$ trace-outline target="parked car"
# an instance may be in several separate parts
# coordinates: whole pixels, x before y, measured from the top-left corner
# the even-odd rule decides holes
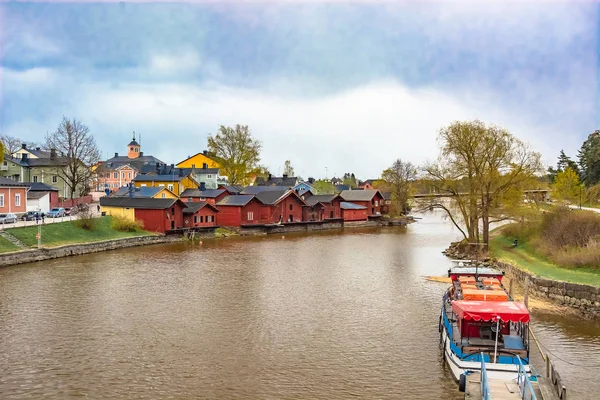
[[[51,218],[56,218],[65,216],[65,209],[61,207],[57,208],[55,208],[51,209],[47,214],[46,212],[46,217]]]
[[[10,213],[6,213],[8,214],[0,214],[0,223],[4,224],[7,223],[16,223],[18,219],[16,215],[17,214]]]
[[[66,216],[70,216],[72,211],[72,208],[68,207],[67,207],[64,209],[65,211],[64,215]]]
[[[29,211],[27,212],[21,216],[21,219],[24,221],[34,221],[36,220],[36,216],[38,216],[41,214],[37,211]]]

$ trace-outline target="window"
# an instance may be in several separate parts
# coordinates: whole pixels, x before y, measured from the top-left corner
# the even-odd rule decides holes
[[[252,221],[253,219],[253,212],[248,212],[247,215],[247,219],[248,221]]]
[[[134,151],[134,147],[132,147],[131,146],[130,151]]]
[[[128,178],[131,179],[132,178],[132,174],[130,171],[128,174]]]
[[[164,198],[166,198],[166,193],[162,193],[161,197]]]
[[[39,176],[35,175],[33,177],[33,182],[38,182],[38,177]]]
[[[375,214],[375,210],[373,207],[371,210],[371,214]]]
[[[126,175],[123,171],[122,175],[122,179],[125,179]]]
[[[18,207],[20,206],[20,198],[21,198],[20,194],[15,194],[15,206]]]
[[[8,165],[7,161],[3,161],[3,165],[6,166]]]
[[[110,179],[110,174],[108,171],[106,174],[106,178]]]
[[[173,191],[173,185],[171,184],[169,184],[168,187],[169,190]]]
[[[144,184],[139,185],[142,187],[146,187],[148,185]]]
[[[376,199],[375,204],[376,208],[379,204],[379,203]]]
[[[203,216],[200,216],[200,223],[201,223],[205,222],[203,220]]]
[[[113,179],[118,179],[118,172],[114,172],[113,177],[115,178]]]
[[[195,164],[191,164],[191,168],[194,169],[195,169]]]
[[[135,148],[135,151],[136,153],[139,152],[139,148]]]
[[[4,194],[0,194],[0,207],[4,207]]]
[[[188,202],[193,202],[193,198],[192,197],[188,197]]]
[[[113,186],[114,188],[118,188],[119,187],[118,183],[114,183]]]
[[[164,184],[160,184],[157,186],[161,187],[164,187]]]
[[[197,216],[194,216],[194,223],[197,223]]]
[[[209,173],[207,176],[208,179],[211,179],[212,177],[211,173],[210,175]]]
[[[53,175],[52,178],[52,183],[57,183],[57,175]]]
[[[293,210],[293,204],[290,204],[289,207],[290,211]]]

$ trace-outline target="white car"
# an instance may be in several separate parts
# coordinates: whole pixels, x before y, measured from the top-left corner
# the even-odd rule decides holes
[[[7,223],[16,223],[18,219],[15,213],[8,213],[6,214],[0,214],[0,223],[6,224]]]

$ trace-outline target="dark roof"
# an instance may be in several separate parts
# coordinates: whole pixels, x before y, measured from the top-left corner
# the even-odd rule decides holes
[[[339,192],[341,192],[346,190],[350,190],[351,188],[351,186],[350,185],[340,184],[339,185],[335,185],[335,190]]]
[[[219,188],[222,188],[226,190],[230,193],[238,194],[244,190],[244,188],[243,186],[233,185],[220,185]]]
[[[371,201],[374,196],[378,193],[381,194],[378,190],[345,190],[339,194],[344,200],[349,201]]]
[[[130,146],[138,146],[139,148],[140,144],[134,139],[127,145]]]
[[[255,197],[261,202],[266,205],[271,205],[275,204],[289,192],[289,189],[286,190],[268,191],[263,191],[256,194],[255,193]]]
[[[42,149],[38,150],[36,148],[32,149],[30,148],[26,148],[25,150],[39,158],[50,158],[51,151],[43,150]]]
[[[131,159],[126,156],[121,156],[113,157],[103,162],[102,166],[107,169],[115,169],[121,166],[129,165],[136,169],[142,173],[146,173],[156,171],[157,164],[163,164],[165,163],[153,156],[149,155],[145,155],[135,158]]]
[[[69,164],[69,158],[60,156],[54,159],[46,158],[27,158],[26,160],[22,160],[22,164],[24,163],[25,165],[30,167],[49,166],[64,166]]]
[[[339,195],[331,194],[327,194],[325,195],[314,195],[309,197],[305,200],[306,202],[309,206],[313,206],[318,203],[330,203]]]
[[[217,212],[219,211],[217,208],[208,203],[204,202],[185,202],[184,204],[187,206],[183,211],[184,214],[193,214],[197,212],[199,210],[205,207],[211,208],[213,210]]]
[[[4,161],[11,162],[21,166],[26,166],[28,165],[21,160],[23,159],[13,157],[9,154],[5,154],[4,157]]]
[[[26,183],[22,183],[8,178],[2,177],[0,177],[0,186],[9,187],[25,187],[30,186]]]
[[[226,191],[221,189],[209,189],[202,191],[196,188],[188,188],[183,191],[180,196],[182,198],[194,197],[205,198],[215,198],[224,193]]]
[[[382,195],[385,200],[390,200],[392,199],[392,195],[391,192],[381,192]]]
[[[367,183],[371,185],[373,184],[373,182],[377,179],[369,179],[365,180],[363,183],[362,181],[362,185],[367,184]]]
[[[254,195],[249,195],[242,194],[238,195],[233,195],[227,196],[221,200],[215,205],[219,206],[244,206],[250,202],[254,197]]]
[[[340,205],[341,209],[352,209],[356,210],[361,209],[366,209],[366,207],[364,206],[348,202],[341,202]]]
[[[189,170],[191,173],[192,171],[196,174],[212,174],[217,175],[220,173],[220,169],[218,168],[201,168],[195,167],[197,168],[187,168],[183,170]]]
[[[267,178],[261,177],[257,177],[255,181],[255,185],[260,186],[287,186],[291,187],[295,186],[298,182],[298,177],[277,177],[271,176]]]
[[[42,182],[26,182],[27,186],[28,184],[31,192],[39,191],[43,192],[50,191],[57,191],[59,190],[55,188]]]
[[[177,202],[181,201],[178,199],[168,199],[140,198],[118,197],[100,197],[100,206],[125,207],[143,209],[165,209],[173,206]]]
[[[133,197],[138,198],[151,198],[162,190],[167,188],[163,187],[137,187],[133,189]],[[129,187],[121,187],[116,192],[111,195],[113,197],[129,197]]]
[[[247,186],[239,193],[242,194],[255,194],[266,191],[277,191],[288,190],[291,188],[287,186]]]
[[[28,191],[27,194],[27,199],[39,199],[49,194],[51,192],[47,191]]]
[[[137,175],[134,179],[134,181],[139,182],[161,181],[170,182],[178,182],[184,179],[186,176],[180,177],[182,176],[174,175],[157,175],[150,174],[146,175]]]

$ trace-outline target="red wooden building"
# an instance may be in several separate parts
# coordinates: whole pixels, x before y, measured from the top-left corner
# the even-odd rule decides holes
[[[27,192],[29,188],[27,183],[20,183],[8,178],[0,177],[0,213],[25,213],[27,210]]]
[[[342,198],[338,195],[313,195],[305,199],[307,205],[304,209],[303,221],[321,221],[331,219],[342,218],[340,204],[342,202]]]
[[[295,191],[291,190],[265,191],[255,194],[255,198],[259,200],[262,204],[260,216],[260,224],[303,222],[303,210],[307,205]]]
[[[230,194],[225,189],[209,189],[201,190],[198,188],[191,189],[189,188],[184,190],[180,196],[181,200],[185,202],[204,202],[214,205],[224,198]]]
[[[144,225],[144,229],[148,231],[164,233],[169,230],[182,228],[184,227],[183,216],[183,210],[187,207],[181,200],[177,199],[159,198],[160,199],[148,198],[114,197],[100,197],[100,205],[107,210],[111,210],[110,213],[116,215],[122,215],[131,218],[131,210],[133,210],[133,219],[142,221]]]
[[[382,215],[382,207],[384,205],[384,198],[379,190],[343,190],[340,194],[344,201],[363,206],[367,209],[367,216],[377,216]],[[384,206],[383,211],[386,211]]]
[[[346,202],[341,202],[340,206],[342,215],[344,221],[368,221],[368,209],[364,206],[357,204]]]
[[[213,205],[207,202],[187,202],[186,207],[183,211],[184,223],[184,227],[207,227],[216,226],[216,220],[218,209]]]
[[[307,204],[292,190],[278,191],[266,191],[253,194],[244,194],[227,196],[216,204],[219,211],[217,222],[219,226],[237,226],[297,222],[302,222],[303,214],[303,209]]]
[[[222,226],[237,226],[253,224],[258,224],[262,204],[252,195],[231,195],[224,198],[215,205],[219,211],[217,218],[217,225]]]

